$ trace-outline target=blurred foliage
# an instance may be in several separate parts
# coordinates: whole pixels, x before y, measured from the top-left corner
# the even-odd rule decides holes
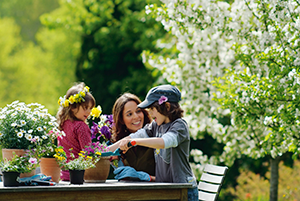
[[[57,101],[59,97],[63,95],[76,79],[75,74],[76,58],[78,54],[80,46],[80,37],[70,33],[69,31],[59,29],[55,30],[49,30],[40,26],[39,17],[43,12],[50,11],[59,5],[56,0],[29,0],[19,1],[13,0],[11,1],[3,1],[0,5],[0,43],[1,47],[0,52],[0,85],[1,89],[0,96],[0,108],[15,100],[19,100],[26,103],[37,102],[45,106],[53,116],[56,114],[58,107]]]
[[[240,169],[240,174],[237,179],[238,185],[234,188],[222,189],[221,193],[231,192],[236,198],[232,200],[240,201],[238,200],[256,201],[258,200],[265,201],[269,200],[269,190],[270,186],[269,182],[270,174],[270,169],[267,173],[265,178],[260,175],[252,172],[246,169]],[[299,174],[300,168],[300,160],[295,160],[292,168],[284,165],[284,163],[280,162],[279,167],[280,175],[279,173],[278,201],[294,201],[300,199],[300,193],[299,189],[300,183],[300,178]],[[270,166],[266,162],[263,166],[264,168]]]
[[[21,35],[24,40],[29,41],[27,40],[35,41],[35,35],[38,30],[41,26],[40,19],[39,21],[39,16],[44,13],[48,12],[58,7],[59,5],[57,0],[11,0],[7,1],[1,1],[0,6],[0,18],[7,17],[13,18],[20,27],[21,29]]]
[[[113,0],[102,1],[92,0],[82,0],[64,1],[60,1],[60,7],[51,13],[42,16],[42,23],[50,29],[56,30],[62,28],[67,31],[71,31],[75,34],[80,36],[80,52],[77,58],[76,71],[77,80],[85,82],[90,88],[97,101],[102,107],[104,113],[110,113],[115,100],[124,92],[130,92],[136,94],[143,100],[147,92],[152,86],[156,78],[149,69],[146,69],[142,62],[141,54],[143,50],[150,50],[155,52],[154,43],[156,39],[164,36],[165,32],[160,24],[150,17],[145,14],[144,8],[146,4],[155,2],[159,4],[159,0]]]

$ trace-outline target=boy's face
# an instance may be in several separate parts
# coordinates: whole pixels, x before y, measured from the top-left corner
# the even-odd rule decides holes
[[[158,110],[154,107],[152,107],[148,109],[149,113],[153,119],[154,119],[158,126],[162,125],[163,124],[169,123],[170,121],[170,120],[167,116],[163,115],[157,111]]]

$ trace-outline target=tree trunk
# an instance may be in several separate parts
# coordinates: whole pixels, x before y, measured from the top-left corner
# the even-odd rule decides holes
[[[279,173],[278,173],[280,157],[279,156],[274,159],[272,157],[270,161],[271,170],[270,187],[270,201],[277,201],[278,199],[278,185]]]

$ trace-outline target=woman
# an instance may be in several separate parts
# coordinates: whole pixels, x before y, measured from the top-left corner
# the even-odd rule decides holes
[[[114,104],[112,113],[113,115],[115,126],[113,131],[113,135],[111,141],[114,143],[125,137],[129,136],[130,133],[133,133],[142,128],[145,124],[150,123],[151,119],[147,111],[143,109],[138,108],[137,105],[142,102],[136,95],[129,93],[125,93],[119,97]],[[136,171],[142,171],[146,172],[150,175],[155,176],[155,168],[154,149],[140,146],[136,146],[131,149],[121,156],[123,161],[124,165],[133,167]]]

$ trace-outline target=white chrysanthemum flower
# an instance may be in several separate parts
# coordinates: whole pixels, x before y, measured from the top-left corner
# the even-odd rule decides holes
[[[24,134],[25,132],[26,134],[26,131],[22,129],[19,131]]]
[[[0,138],[4,135],[2,134],[4,133],[0,132]]]
[[[27,131],[29,132],[27,133],[31,133],[30,134],[34,131],[31,129]]]
[[[25,134],[25,138],[28,140],[31,140],[32,139],[32,135],[30,134]]]
[[[12,127],[16,127],[18,125],[16,123],[12,123],[11,125]]]
[[[26,125],[26,121],[25,120],[21,120],[20,122],[22,126]]]
[[[47,139],[49,137],[47,135],[43,135],[42,137],[43,139]]]
[[[21,138],[23,137],[23,133],[22,132],[18,132],[17,135],[20,139]]]
[[[34,139],[38,142],[43,140],[38,136],[35,136]]]
[[[38,127],[37,130],[39,131],[43,131],[43,128],[42,127]]]

